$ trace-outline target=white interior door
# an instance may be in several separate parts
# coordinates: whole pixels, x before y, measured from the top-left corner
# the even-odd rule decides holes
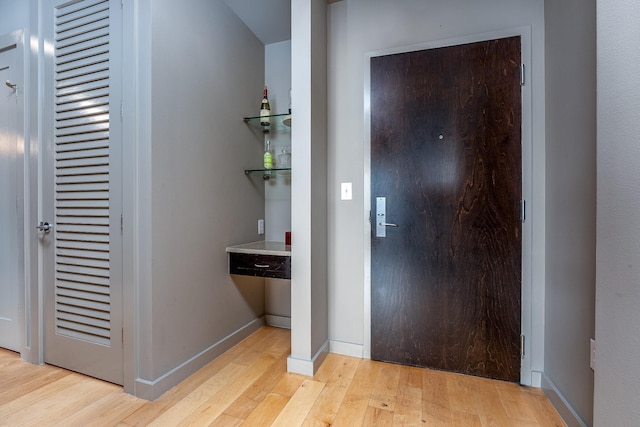
[[[50,139],[44,140],[43,173],[43,221],[53,224],[49,231],[41,230],[45,274],[44,279],[44,361],[49,363],[119,384],[123,383],[122,320],[121,167],[120,66],[117,53],[121,52],[120,1],[101,0],[61,1],[49,0],[47,10],[51,17],[50,31],[53,54],[45,70],[45,120],[50,129],[44,132]]]
[[[16,83],[19,77],[16,60],[16,45],[5,49],[0,46],[0,207],[0,347],[20,352],[21,342],[21,323],[19,319],[20,296],[22,288],[24,241],[23,237],[22,176],[20,141],[22,131],[18,125],[18,95]]]

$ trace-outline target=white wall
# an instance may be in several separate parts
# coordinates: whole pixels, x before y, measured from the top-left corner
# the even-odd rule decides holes
[[[555,394],[563,397],[585,424],[592,425],[593,399],[593,372],[589,366],[590,356],[589,340],[595,336],[596,156],[596,32],[595,0],[545,0],[546,124],[546,282],[545,375],[549,385],[547,393],[560,409]],[[562,414],[569,419],[572,414]]]
[[[640,4],[635,0],[597,0],[597,97],[598,101],[597,120],[597,251],[596,274],[596,356],[594,410],[594,426],[636,426],[640,417],[640,359],[640,246],[640,222],[637,217],[640,210],[640,147],[638,140],[640,133],[640,19]]]
[[[243,123],[242,118],[256,111],[264,82],[264,46],[221,0],[190,0],[188,4],[166,0],[150,2],[150,76],[141,76],[140,86],[150,83],[148,100],[141,99],[140,114],[149,116],[150,158],[148,183],[150,194],[141,189],[139,197],[150,198],[150,241],[143,241],[142,252],[150,249],[149,264],[140,266],[149,276],[141,279],[138,332],[141,339],[138,364],[140,380],[153,384],[206,352],[210,359],[215,355],[215,344],[263,315],[264,295],[261,279],[258,286],[253,278],[232,277],[228,274],[226,246],[258,240],[256,221],[264,215],[264,185],[245,178],[243,171],[253,159],[261,159],[262,145],[256,134]],[[165,390],[153,391],[153,397]],[[172,382],[182,379],[179,374]]]
[[[0,34],[4,34],[19,29],[25,29],[29,27],[29,22],[30,2],[22,0],[0,0]]]
[[[534,230],[531,248],[533,268],[531,273],[534,312],[524,321],[533,322],[533,336],[527,341],[535,343],[531,348],[533,371],[543,371],[544,275],[544,47],[543,2],[526,0],[493,0],[480,2],[469,0],[444,1],[388,0],[347,0],[329,5],[329,146],[329,255],[330,335],[332,350],[354,354],[363,354],[368,333],[364,320],[368,308],[364,304],[365,288],[368,284],[364,267],[368,254],[364,243],[369,237],[368,209],[365,191],[369,182],[365,172],[364,97],[365,53],[526,26],[532,29],[532,54],[529,80],[533,93],[532,108],[533,122],[531,163],[522,168],[533,168],[533,182],[525,192],[531,194],[529,220]],[[339,201],[340,182],[353,182],[353,201]]]
[[[312,375],[328,351],[327,264],[327,53],[326,32],[327,8],[325,0],[292,0],[292,109],[295,121],[292,127],[292,280],[291,284],[292,316],[291,355],[288,360],[288,371]]]

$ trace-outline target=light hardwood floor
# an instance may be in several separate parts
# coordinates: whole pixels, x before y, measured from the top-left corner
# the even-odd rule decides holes
[[[562,420],[540,390],[509,383],[330,354],[313,378],[286,373],[286,359],[290,350],[290,332],[265,326],[153,402],[145,401],[123,393],[121,387],[50,366],[34,366],[24,362],[14,353],[0,349],[0,425],[17,426],[226,426],[405,426],[564,426]]]

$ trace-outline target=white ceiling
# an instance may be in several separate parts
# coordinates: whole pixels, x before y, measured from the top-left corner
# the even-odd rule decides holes
[[[290,0],[225,0],[226,3],[265,45],[282,41],[291,39],[291,13]]]

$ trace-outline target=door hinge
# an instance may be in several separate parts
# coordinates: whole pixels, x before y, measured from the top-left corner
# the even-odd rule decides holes
[[[521,200],[520,218],[522,223],[524,223],[526,218],[526,213],[525,215],[526,209],[526,203],[524,199]]]
[[[520,82],[521,86],[524,86],[526,81],[525,78],[525,65],[523,64],[521,64],[521,78]]]
[[[524,359],[525,357],[525,336],[523,335],[521,335],[520,340],[520,346],[521,358]]]
[[[124,343],[124,328],[121,328],[121,342],[123,346]]]
[[[120,112],[121,120],[123,120],[124,116],[124,110],[123,112],[124,107],[123,106],[123,102],[121,102],[120,108]]]
[[[120,218],[121,232],[121,236],[123,233],[123,215],[122,213]]]

